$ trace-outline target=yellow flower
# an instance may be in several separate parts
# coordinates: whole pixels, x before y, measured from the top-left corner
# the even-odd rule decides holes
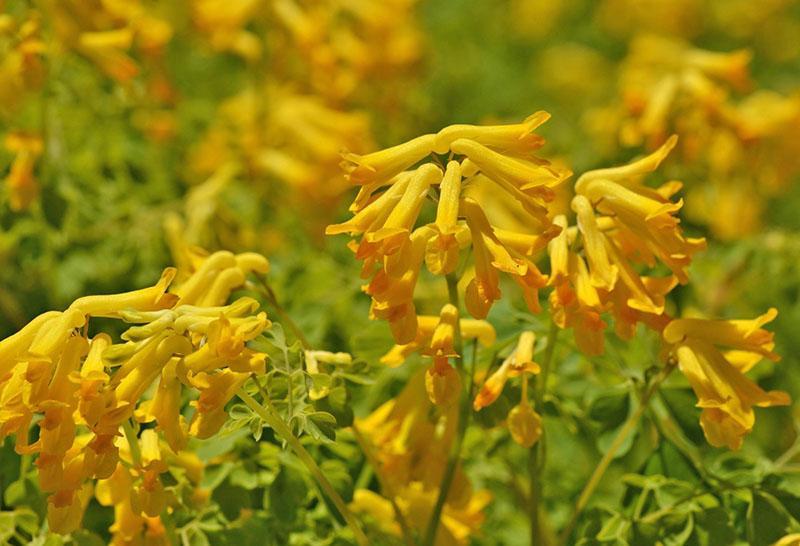
[[[249,377],[248,373],[237,373],[226,369],[213,374],[202,372],[190,378],[191,384],[201,392],[197,401],[191,402],[196,411],[190,422],[189,430],[192,435],[202,439],[210,437],[219,430],[227,418],[225,406]]]
[[[430,401],[435,405],[447,407],[457,402],[461,394],[462,384],[458,373],[455,368],[451,365],[446,357],[434,357],[432,366],[427,369],[425,378],[426,390]]]
[[[772,334],[760,327],[776,317],[777,311],[772,309],[767,313],[753,320],[718,321],[697,319],[675,319],[664,328],[663,336],[669,350],[677,359],[681,370],[688,380],[698,398],[698,407],[702,408],[700,422],[708,442],[717,447],[726,446],[733,450],[741,447],[745,435],[751,431],[755,421],[754,406],[763,407],[790,404],[789,395],[782,391],[764,391],[743,374],[764,356],[778,361],[778,356],[773,353]]]
[[[425,259],[428,268],[434,275],[445,275],[453,272],[458,265],[459,251],[459,244],[457,236],[459,232],[458,216],[462,177],[461,166],[457,161],[449,161],[444,176],[440,185],[440,190],[435,222],[429,226],[436,232],[427,243]]]
[[[165,292],[176,275],[175,268],[166,268],[162,274],[157,284],[151,287],[120,294],[109,295],[87,296],[78,299],[70,306],[70,310],[78,310],[87,315],[99,317],[117,317],[120,311],[127,309],[134,309],[140,311],[150,311],[168,308],[176,304],[177,296]]]
[[[682,207],[682,200],[674,204],[659,193],[636,183],[637,178],[656,169],[677,142],[677,137],[673,136],[662,147],[644,158],[624,166],[587,172],[578,179],[575,189],[578,194],[584,196],[602,212],[613,217],[616,225],[626,239],[626,243],[633,246],[636,252],[645,257],[655,255],[670,269],[682,284],[688,282],[686,270],[694,253],[705,248],[705,239],[683,238],[678,226],[679,220],[672,215]],[[671,187],[664,190],[672,191]],[[651,267],[653,263],[648,260]]]
[[[420,372],[413,375],[400,394],[382,405],[366,418],[357,420],[358,426],[379,464],[376,470],[382,478],[382,498],[394,500],[411,529],[422,533],[426,529],[446,463],[448,448],[455,437],[458,405],[443,406],[437,413],[425,393],[424,374]],[[466,546],[471,535],[478,530],[483,520],[483,509],[491,498],[487,491],[474,491],[462,469],[458,467],[442,515],[442,526],[437,536],[436,545]],[[401,531],[392,511],[376,494],[356,491],[351,507],[357,512],[369,514],[384,532],[391,534]]]
[[[500,395],[509,377],[527,374],[536,374],[540,373],[540,367],[533,359],[533,351],[535,340],[535,334],[530,331],[525,331],[519,337],[516,347],[500,366],[484,383],[473,402],[473,408],[477,411],[495,402]]]
[[[380,359],[381,363],[394,367],[400,366],[409,355],[417,351],[424,350],[429,347],[434,331],[441,321],[440,316],[422,315],[418,317],[417,337],[411,342],[403,345],[396,345]],[[483,346],[487,347],[494,344],[496,337],[495,331],[491,324],[483,320],[467,319],[459,319],[462,340],[477,339]]]

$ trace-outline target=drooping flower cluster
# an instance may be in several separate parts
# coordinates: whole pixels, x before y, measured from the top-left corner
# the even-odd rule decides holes
[[[714,446],[735,449],[741,447],[745,435],[752,430],[755,420],[753,408],[786,405],[790,403],[789,395],[782,391],[764,391],[744,374],[765,357],[776,362],[780,357],[774,353],[773,334],[761,328],[777,316],[777,310],[771,308],[767,313],[753,320],[728,320],[678,319],[669,323],[663,332],[667,352],[677,359],[679,367],[688,380],[699,400],[698,407],[702,408],[700,423],[707,439]]]
[[[246,296],[226,305],[232,291],[242,286],[248,273],[266,273],[269,263],[261,255],[218,252],[209,256],[198,255],[180,284],[168,291],[177,271],[168,267],[156,285],[127,293],[79,298],[63,312],[47,312],[36,318],[16,334],[0,342],[0,435],[14,435],[17,453],[36,455],[40,487],[48,496],[48,518],[52,531],[67,533],[78,527],[95,480],[115,479],[111,475],[127,474],[131,487],[126,488],[135,517],[157,518],[167,501],[158,476],[167,469],[160,452],[180,453],[189,437],[208,438],[220,429],[226,418],[225,405],[252,373],[264,373],[267,356],[250,349],[245,345],[271,325],[264,312],[257,312],[258,302]],[[132,455],[133,470],[120,467],[121,431],[131,419],[156,425],[141,434],[143,461]],[[92,319],[102,317],[133,323],[121,336],[122,343],[115,343],[105,332],[88,337]],[[183,392],[197,393],[189,423],[183,418]],[[30,439],[30,427],[35,428],[35,442]],[[140,449],[129,446],[132,454]]]
[[[356,490],[351,507],[356,512],[371,516],[389,534],[400,536],[401,526],[392,505],[393,501],[407,525],[414,531],[422,533],[427,527],[445,467],[449,448],[455,437],[458,407],[454,404],[440,409],[444,414],[437,413],[424,393],[424,374],[420,372],[415,374],[397,397],[386,402],[366,418],[357,420],[357,426],[368,445],[363,447],[373,453],[382,485],[381,494],[362,489]],[[458,466],[443,512],[442,525],[435,544],[454,546],[465,546],[473,533],[477,531],[484,519],[483,510],[490,500],[490,492],[483,490],[475,491],[463,470]]]
[[[674,136],[654,153],[624,166],[592,171],[583,174],[575,184],[576,194],[570,205],[576,216],[576,226],[568,228],[566,216],[555,217],[554,223],[562,228],[561,233],[548,244],[548,252],[551,264],[549,283],[554,289],[549,296],[552,319],[562,328],[572,327],[578,347],[588,355],[597,355],[603,353],[605,322],[601,316],[608,311],[614,318],[614,328],[620,338],[629,339],[634,335],[636,324],[640,322],[660,331],[668,320],[665,310],[665,296],[678,283],[688,283],[687,269],[694,253],[705,248],[705,240],[684,237],[679,226],[679,220],[675,215],[682,205],[682,201],[674,202],[669,199],[682,187],[679,182],[672,181],[654,189],[642,184],[641,178],[656,169],[677,142]],[[653,269],[659,262],[672,272],[666,277],[641,276],[638,265]]]
[[[800,149],[800,96],[785,96],[765,90],[753,92],[740,99],[733,96],[731,91],[745,92],[751,87],[748,66],[751,56],[748,50],[720,53],[698,49],[678,40],[646,34],[634,40],[620,76],[621,104],[592,112],[588,117],[593,132],[599,137],[611,128],[610,146],[657,148],[672,132],[681,136],[680,156],[683,173],[700,170],[703,183],[690,185],[688,215],[711,226],[716,236],[733,239],[751,233],[758,229],[765,200],[779,194],[800,170],[797,153]]]
[[[473,318],[486,318],[492,304],[500,298],[499,272],[506,273],[520,286],[531,311],[539,311],[538,290],[546,285],[547,280],[528,256],[561,231],[548,217],[546,203],[554,198],[553,188],[563,182],[571,173],[553,168],[547,162],[533,155],[545,142],[532,131],[548,119],[547,113],[538,112],[519,124],[481,127],[469,125],[455,125],[385,150],[362,156],[346,153],[344,165],[349,181],[361,188],[351,207],[354,217],[343,223],[329,226],[325,233],[361,236],[349,246],[363,263],[362,277],[371,279],[364,289],[372,298],[372,318],[388,320],[397,344],[408,344],[417,337],[418,321],[413,295],[423,262],[434,276],[453,273],[458,265],[461,249],[470,247],[474,256],[474,274],[466,289],[466,306]],[[523,206],[536,233],[495,232],[480,203],[470,197],[469,187],[481,180],[493,183],[498,191],[510,194]],[[434,222],[417,226],[424,204],[434,194],[438,201]],[[430,155],[450,153],[450,158],[444,170],[438,162],[427,162],[413,169],[408,169]]]

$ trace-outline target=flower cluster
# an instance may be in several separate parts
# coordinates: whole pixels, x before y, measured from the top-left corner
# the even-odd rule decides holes
[[[614,319],[615,332],[623,339],[630,339],[635,332],[636,324],[641,322],[659,331],[669,319],[665,312],[665,296],[678,283],[688,283],[687,269],[694,253],[705,248],[705,240],[684,237],[676,214],[683,202],[669,200],[682,186],[674,180],[654,189],[641,183],[642,177],[656,169],[677,142],[674,136],[652,154],[624,166],[592,171],[583,174],[575,184],[576,194],[571,203],[577,225],[570,227],[566,216],[560,214],[553,221],[563,229],[548,245],[550,261],[550,305],[552,318],[562,328],[573,327],[577,346],[588,355],[602,354],[604,347],[604,330],[607,325],[600,316],[609,311]],[[654,268],[659,262],[671,270],[671,275],[664,277],[641,276],[636,266]]]
[[[372,298],[371,317],[388,320],[397,344],[408,344],[417,337],[418,319],[413,298],[422,263],[435,275],[446,275],[455,272],[462,248],[470,247],[474,258],[474,273],[466,289],[466,306],[472,317],[484,319],[494,302],[500,298],[499,272],[506,273],[521,287],[530,311],[539,311],[538,290],[546,285],[547,279],[528,257],[561,231],[548,217],[546,203],[554,198],[554,189],[570,175],[569,171],[558,170],[533,154],[545,141],[532,131],[548,119],[548,113],[538,112],[519,124],[483,127],[468,125],[455,125],[385,150],[366,155],[344,154],[348,181],[361,187],[351,208],[355,215],[346,222],[329,226],[326,234],[348,233],[362,237],[350,245],[359,260],[363,260],[362,277],[371,279],[364,289]],[[525,209],[531,226],[538,230],[537,234],[495,231],[480,203],[470,197],[469,188],[481,181],[493,183],[498,191],[512,195]],[[434,222],[417,226],[425,201],[435,193],[438,201]],[[437,160],[408,169],[432,154],[450,154],[446,169]]]
[[[385,150],[365,155],[345,154],[343,166],[351,183],[361,187],[351,207],[353,218],[327,228],[326,233],[359,236],[348,245],[362,263],[362,277],[371,279],[362,289],[372,298],[371,318],[387,320],[397,345],[382,361],[395,366],[416,349],[434,359],[426,375],[426,389],[432,403],[449,406],[462,392],[459,376],[448,361],[460,357],[453,344],[458,335],[480,338],[488,323],[459,321],[459,310],[453,305],[444,306],[438,318],[417,315],[414,297],[423,262],[434,276],[455,274],[464,248],[471,249],[473,266],[463,293],[466,310],[476,319],[486,319],[491,305],[501,297],[499,272],[507,273],[520,288],[528,310],[539,313],[539,289],[548,288],[550,317],[560,329],[572,328],[577,347],[588,356],[603,354],[609,316],[618,338],[631,339],[640,323],[664,336],[664,355],[677,360],[705,408],[701,422],[711,444],[737,448],[753,424],[752,406],[788,404],[786,393],[765,393],[742,374],[763,356],[775,357],[764,349],[772,340],[759,325],[742,333],[746,342],[727,332],[722,338],[694,339],[695,332],[718,332],[721,324],[751,324],[747,321],[722,322],[695,318],[685,340],[676,333],[684,319],[674,320],[667,311],[667,296],[676,285],[689,283],[688,269],[695,254],[707,247],[704,239],[685,236],[677,216],[684,202],[674,197],[683,184],[671,180],[656,188],[645,184],[645,177],[656,170],[677,144],[677,136],[671,136],[652,153],[625,165],[584,172],[576,181],[569,214],[551,211],[556,189],[570,174],[531,154],[545,142],[532,131],[549,117],[541,111],[519,124],[483,127],[456,125]],[[509,376],[522,375],[522,399],[507,418],[514,439],[523,445],[532,445],[541,433],[540,418],[527,401],[527,377],[540,369],[533,359],[534,334],[529,331],[521,336],[517,347],[485,384],[473,403],[476,411],[495,401]],[[528,231],[521,232],[494,227],[485,211],[499,194],[513,197],[526,213]],[[694,62],[713,73],[728,73],[729,62],[697,53]],[[437,202],[434,222],[419,224],[427,200]],[[549,259],[549,274],[542,273],[536,263],[545,251]],[[739,350],[735,355],[718,351],[709,339]],[[493,184],[496,191],[473,193],[475,186]],[[449,154],[443,169],[438,154]],[[742,357],[746,345],[752,354]]]
[[[271,326],[264,313],[257,312],[258,302],[245,296],[226,306],[232,291],[242,286],[248,273],[266,273],[269,263],[261,255],[218,252],[208,256],[194,255],[195,261],[182,282],[168,290],[177,272],[169,267],[154,286],[126,293],[81,297],[62,312],[47,312],[36,318],[16,334],[0,342],[0,429],[2,436],[15,435],[18,454],[36,454],[40,486],[48,497],[48,518],[51,530],[64,533],[77,529],[92,489],[92,480],[128,481],[131,486],[100,496],[100,500],[130,494],[131,519],[158,518],[167,500],[158,475],[168,470],[162,450],[175,456],[185,447],[188,436],[207,438],[217,432],[226,419],[225,405],[252,373],[264,374],[267,356],[249,349],[245,344]],[[89,337],[91,319],[103,317],[133,324],[121,336],[122,342],[116,344],[106,332]],[[142,432],[140,447],[128,428],[128,465],[121,464],[121,430],[127,428],[132,418],[148,428]],[[187,424],[182,412],[184,391],[195,393],[194,411]],[[119,519],[115,533],[124,533]],[[112,500],[119,511],[126,505]],[[29,439],[32,426],[36,440]]]

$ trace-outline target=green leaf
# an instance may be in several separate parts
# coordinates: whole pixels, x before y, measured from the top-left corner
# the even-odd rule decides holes
[[[319,411],[306,413],[305,430],[309,435],[318,440],[328,440],[333,441],[336,437],[336,418],[330,413]]]
[[[629,392],[626,390],[621,392],[617,391],[601,395],[594,400],[589,407],[588,414],[591,419],[600,423],[605,430],[616,428],[625,421],[629,413],[630,403],[630,399]]]
[[[777,500],[773,496],[763,492],[754,491],[752,501],[747,513],[747,528],[750,544],[754,546],[769,546],[785,535],[789,520],[788,516]]]
[[[695,516],[694,534],[690,537],[688,544],[699,546],[731,546],[736,543],[737,538],[737,534],[730,521],[730,515],[726,509],[722,507],[716,507],[697,512]]]
[[[281,521],[289,522],[297,520],[299,510],[304,506],[308,492],[307,484],[302,474],[292,466],[283,466],[268,490],[267,494],[270,511]]]

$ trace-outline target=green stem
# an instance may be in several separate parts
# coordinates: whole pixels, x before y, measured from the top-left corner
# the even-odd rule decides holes
[[[287,425],[274,409],[268,400],[264,399],[264,405],[262,405],[241,388],[237,394],[244,402],[252,410],[269,426],[283,438],[311,473],[323,491],[328,497],[351,529],[359,546],[369,546],[369,541],[353,515],[347,507],[344,501],[324,475],[314,459]]]
[[[641,397],[639,405],[635,412],[628,418],[613,440],[610,446],[595,469],[580,495],[576,503],[575,509],[568,523],[560,536],[559,543],[565,546],[570,538],[580,515],[586,506],[605,473],[630,433],[637,427],[640,420],[647,409],[649,401],[656,392],[661,384],[675,368],[675,363],[670,360],[662,369],[660,374],[653,380]]]
[[[529,501],[528,505],[530,524],[530,546],[540,546],[544,543],[540,516],[543,484],[542,475],[544,467],[544,446],[545,438],[543,430],[541,439],[529,451],[528,468],[530,481],[529,490]],[[544,355],[541,366],[542,370],[534,392],[535,404],[538,410],[542,411],[547,387],[547,383],[554,355],[559,328],[557,324],[551,320]]]
[[[444,473],[440,484],[438,496],[429,520],[422,544],[426,546],[433,546],[435,542],[443,509],[447,499],[458,464],[465,434],[468,427],[468,423],[471,411],[471,402],[473,395],[474,374],[477,351],[477,344],[473,344],[473,352],[469,371],[460,366],[462,382],[466,390],[462,392],[459,408],[456,437],[450,451]],[[454,273],[446,275],[449,302],[458,309],[459,303],[457,286],[458,280]],[[463,357],[463,351],[460,321],[458,321],[454,336],[454,343],[456,352]]]
[[[141,466],[142,459],[141,450],[136,433],[134,430],[130,420],[125,420],[122,424],[124,434],[129,445],[133,464],[138,467]]]

